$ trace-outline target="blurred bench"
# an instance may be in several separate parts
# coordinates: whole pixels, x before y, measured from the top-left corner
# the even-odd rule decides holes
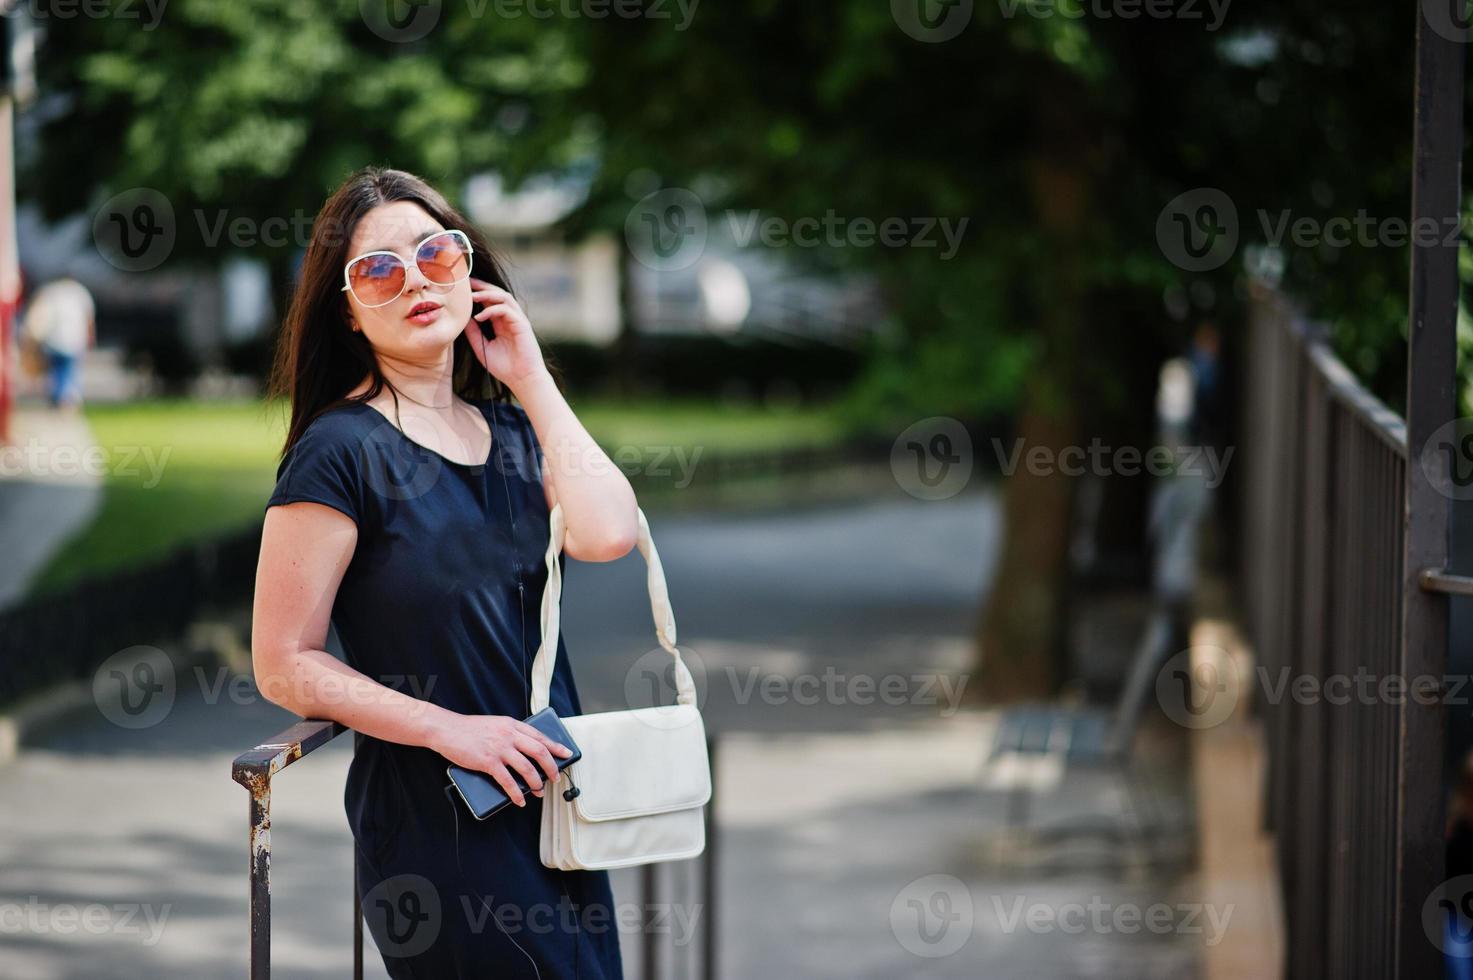
[[[1060,785],[1071,767],[1110,772],[1119,777],[1124,814],[1132,837],[1149,852],[1149,828],[1140,815],[1148,799],[1135,770],[1133,746],[1145,707],[1154,690],[1157,675],[1170,653],[1173,634],[1173,614],[1167,602],[1155,602],[1134,654],[1129,674],[1114,708],[1092,707],[1067,708],[1044,704],[1007,709],[1001,716],[980,774],[982,788],[1008,791],[1007,828],[1009,838],[1031,841],[1037,832],[1028,822],[1034,794]],[[1064,835],[1090,829],[1078,823],[1061,829]]]

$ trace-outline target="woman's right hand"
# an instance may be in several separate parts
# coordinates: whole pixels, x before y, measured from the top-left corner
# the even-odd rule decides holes
[[[510,770],[519,772],[535,796],[542,797],[543,778],[536,768],[540,765],[548,781],[556,781],[558,772],[554,754],[561,759],[571,755],[571,750],[519,719],[502,715],[470,715],[456,714],[450,719],[433,749],[453,764],[490,775],[503,789],[516,805],[525,806],[526,801]]]

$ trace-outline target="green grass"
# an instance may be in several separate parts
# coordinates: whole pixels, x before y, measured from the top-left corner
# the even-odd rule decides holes
[[[275,482],[277,457],[286,429],[286,407],[254,400],[206,402],[180,399],[86,406],[86,415],[98,444],[107,451],[108,466],[102,507],[94,523],[66,544],[33,584],[34,591],[50,591],[91,573],[143,563],[186,543],[260,523]],[[739,407],[694,400],[621,403],[576,400],[572,407],[596,440],[611,454],[620,446],[633,446],[650,453],[669,446],[700,447],[702,454],[833,444],[844,434],[836,413],[827,408],[787,408]]]
[[[275,459],[285,433],[285,418],[259,401],[202,402],[186,400],[159,400],[116,405],[89,405],[85,412],[97,443],[106,450],[108,463],[101,510],[91,525],[67,543],[32,586],[39,591],[54,589],[86,574],[147,561],[191,541],[245,526],[262,518],[264,505],[275,484]]]

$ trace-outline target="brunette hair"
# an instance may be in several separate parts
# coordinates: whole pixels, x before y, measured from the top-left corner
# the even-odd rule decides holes
[[[332,407],[369,401],[388,386],[398,415],[398,392],[383,374],[366,335],[349,328],[348,295],[340,290],[353,234],[363,216],[380,205],[398,201],[414,201],[444,227],[464,230],[473,248],[472,268],[476,277],[511,291],[501,260],[482,233],[428,183],[407,171],[369,166],[355,172],[328,198],[314,220],[312,234],[282,327],[267,388],[267,398],[286,397],[290,400],[290,420],[282,454],[283,458],[317,416]],[[452,392],[468,400],[510,401],[510,391],[480,364],[463,333],[453,341]],[[369,389],[354,399],[346,396],[368,374],[373,378]],[[543,355],[549,371],[558,376],[549,358]]]

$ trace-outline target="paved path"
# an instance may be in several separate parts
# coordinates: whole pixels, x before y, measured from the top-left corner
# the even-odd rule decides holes
[[[1175,895],[1177,879],[1131,866],[1114,844],[1082,845],[1022,871],[1001,872],[989,856],[1003,801],[978,786],[977,771],[992,716],[951,710],[947,695],[967,667],[971,622],[997,543],[997,501],[979,494],[928,504],[898,496],[872,504],[739,518],[652,514],[684,646],[700,669],[708,725],[727,734],[719,759],[721,977],[725,980],[786,978],[1196,977],[1201,937],[1095,929],[1082,936],[1059,927],[1040,932],[1013,921],[1014,910],[1046,916],[1099,897],[1110,909],[1147,906]],[[138,732],[112,727],[90,710],[28,750],[0,776],[0,972],[18,980],[240,977],[246,961],[246,793],[228,779],[230,758],[293,720],[223,673],[180,671],[176,704],[162,723]],[[278,777],[273,804],[274,964],[282,977],[338,979],[349,971],[351,845],[341,799],[351,744],[342,738]],[[588,710],[621,706],[643,681],[630,658],[655,647],[638,555],[605,566],[571,563],[565,599],[566,633]],[[1044,803],[1056,819],[1113,807],[1109,784],[1075,778]],[[639,903],[635,873],[614,873],[617,902]],[[639,935],[624,934],[629,976],[638,976]],[[370,940],[368,976],[385,975]],[[695,961],[691,943],[674,952],[681,963]],[[697,916],[690,894],[677,904]]]
[[[82,415],[68,415],[51,410],[44,402],[33,399],[18,401],[12,419],[12,445],[0,445],[0,556],[0,609],[23,597],[33,577],[43,569],[67,540],[90,524],[101,506],[104,458],[98,456],[90,428]]]

